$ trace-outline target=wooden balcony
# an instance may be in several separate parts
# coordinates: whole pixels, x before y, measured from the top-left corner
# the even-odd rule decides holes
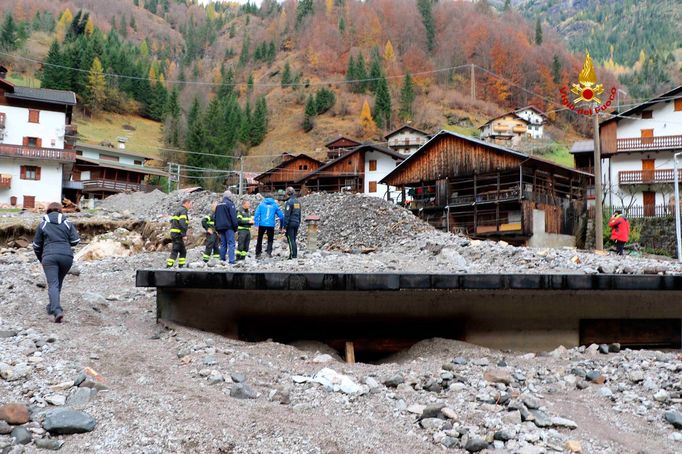
[[[11,183],[12,177],[8,175],[0,175],[0,189],[7,189],[11,188]]]
[[[674,169],[656,169],[653,170],[619,171],[618,176],[619,185],[626,184],[645,184],[668,183],[674,183]],[[682,180],[682,170],[678,170],[678,178]]]
[[[636,151],[672,150],[678,149],[682,149],[682,135],[675,135],[671,136],[663,136],[647,137],[627,138],[617,139],[617,152]]]
[[[25,146],[2,144],[0,144],[0,156],[22,158],[52,160],[67,162],[75,162],[76,155],[74,151],[60,149],[44,148]]]
[[[127,192],[150,192],[157,187],[143,183],[138,183],[115,180],[103,179],[92,179],[83,181],[83,192],[108,192],[112,193]]]

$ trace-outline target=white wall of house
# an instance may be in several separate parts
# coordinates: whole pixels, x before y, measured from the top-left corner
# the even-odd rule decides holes
[[[98,150],[82,149],[82,156],[85,158],[102,160],[107,158],[103,158],[102,156],[114,156],[119,158],[118,161],[119,163],[127,165],[135,165],[142,166],[142,164],[136,164],[135,161],[139,162],[144,163],[145,157],[138,157],[125,154],[117,153],[117,150],[112,148],[111,150],[103,151]]]
[[[539,139],[543,137],[544,133],[544,117],[531,108],[516,111],[516,114],[520,117],[529,122],[529,125],[527,134],[535,139]]]
[[[64,136],[66,120],[66,114],[63,112],[57,112],[44,110],[40,110],[38,123],[33,123],[29,122],[29,108],[0,105],[0,112],[6,113],[5,129],[4,136],[0,142],[5,144],[18,145],[23,145],[23,137],[34,137],[42,139],[42,148],[64,148]]]
[[[669,203],[673,190],[673,183],[641,184],[635,185],[627,184],[619,185],[619,171],[642,171],[642,159],[654,159],[654,170],[665,170],[674,168],[672,151],[661,151],[659,152],[633,153],[616,154],[609,159],[602,159],[603,180],[612,193],[610,199],[607,194],[606,203],[615,206],[620,206],[623,202],[616,194],[620,193],[624,195],[626,206],[632,199],[634,205],[643,206],[643,191],[656,192],[655,205],[663,205]]]
[[[425,135],[410,129],[403,129],[388,139],[388,146],[394,150],[402,154],[410,154],[415,151],[428,140]]]
[[[661,136],[682,135],[682,111],[674,111],[674,103],[671,99],[670,101],[662,101],[644,110],[648,111],[652,111],[652,119],[641,119],[642,113],[637,113],[629,114],[628,117],[637,117],[637,119],[632,119],[627,118],[618,120],[617,134],[617,138],[637,138],[641,137],[641,130],[646,129],[653,129],[654,137]]]
[[[385,196],[387,188],[385,184],[379,184],[379,181],[382,179],[396,167],[399,162],[384,153],[376,151],[365,152],[365,164],[364,192],[366,195],[383,198]],[[376,171],[370,171],[370,160],[377,160],[377,166]],[[377,182],[377,188],[376,192],[370,192],[370,182]],[[398,192],[396,187],[389,187],[393,198]]]
[[[62,164],[56,161],[27,160],[23,159],[3,158],[0,161],[0,175],[8,175],[12,177],[11,188],[7,189],[0,188],[0,205],[4,206],[10,204],[10,198],[13,196],[17,198],[17,205],[20,209],[23,205],[23,200],[24,196],[34,196],[36,206],[61,201],[62,187]],[[20,170],[22,165],[29,166],[38,166],[41,170],[40,180],[24,180],[20,178],[21,174]]]

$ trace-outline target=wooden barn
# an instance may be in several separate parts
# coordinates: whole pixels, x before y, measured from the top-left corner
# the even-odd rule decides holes
[[[480,238],[504,239],[515,244],[527,244],[533,246],[555,246],[574,245],[576,235],[582,228],[581,216],[586,212],[587,188],[593,184],[593,175],[497,145],[446,131],[441,131],[382,180],[381,183],[401,188],[403,203],[417,215],[439,228]]]
[[[331,160],[339,157],[349,152],[356,147],[361,145],[361,143],[353,139],[343,136],[339,136],[326,143],[325,146],[327,149],[327,159]]]
[[[322,166],[321,162],[305,154],[301,154],[294,156],[287,153],[282,155],[281,162],[274,167],[258,175],[254,179],[259,183],[259,191],[271,191],[284,190],[289,186],[299,187],[296,181]]]

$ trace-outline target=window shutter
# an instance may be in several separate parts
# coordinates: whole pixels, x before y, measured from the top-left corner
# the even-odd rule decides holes
[[[28,146],[29,142],[29,137],[23,137],[23,146]]]
[[[41,138],[37,138],[36,141],[36,146],[39,148],[43,147],[42,146],[42,140]]]
[[[26,166],[20,166],[20,179],[26,179]]]
[[[41,178],[41,167],[36,167],[35,170],[35,180],[40,180]]]

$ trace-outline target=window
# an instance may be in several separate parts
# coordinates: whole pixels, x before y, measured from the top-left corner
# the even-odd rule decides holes
[[[25,180],[40,180],[41,176],[41,168],[36,166],[20,166],[20,179]]]
[[[29,117],[28,121],[31,123],[39,123],[40,111],[38,110],[29,109]]]
[[[679,98],[674,100],[674,111],[682,111],[682,98]]]
[[[141,165],[139,166],[143,165],[142,161],[140,160],[134,160],[134,164],[137,165]]]
[[[308,165],[304,165],[303,168],[303,170],[308,170]]]
[[[100,154],[100,159],[103,160],[118,162],[119,161],[119,157],[110,155]]]
[[[35,196],[31,196],[25,195],[23,197],[23,208],[28,209],[34,209],[35,207]]]
[[[23,144],[24,146],[35,147],[41,147],[42,145],[42,139],[34,137],[24,137],[23,140]]]
[[[377,182],[375,181],[370,181],[369,184],[369,193],[376,193],[377,191]]]
[[[641,118],[644,119],[652,119],[653,117],[653,111],[649,110],[646,110],[641,112]]]
[[[369,163],[369,171],[376,171],[377,169],[377,160],[370,160]]]

